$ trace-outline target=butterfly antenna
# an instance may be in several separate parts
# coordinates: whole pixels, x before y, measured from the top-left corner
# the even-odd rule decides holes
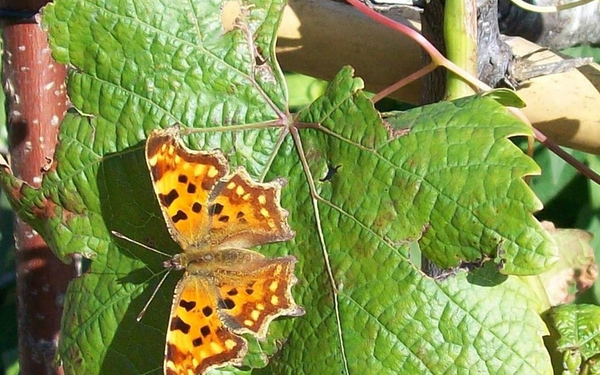
[[[139,246],[143,248],[151,251],[164,256],[168,258],[170,258],[173,256],[166,253],[160,251],[142,243],[132,239],[120,233],[115,231],[111,231],[112,234],[117,237]]]
[[[145,314],[150,304],[155,297],[158,291],[166,279],[169,274],[170,274],[171,270],[170,269],[165,271],[165,273],[154,290],[152,294],[146,303],[143,308],[137,316],[136,319],[139,322]]]

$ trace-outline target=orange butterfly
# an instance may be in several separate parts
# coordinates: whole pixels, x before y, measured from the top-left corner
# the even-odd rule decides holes
[[[290,288],[297,282],[293,272],[296,259],[292,256],[270,259],[246,248],[277,241],[290,240],[294,235],[287,222],[288,212],[280,206],[280,193],[285,181],[278,179],[265,184],[253,181],[244,168],[240,167],[230,174],[227,160],[219,150],[207,152],[190,150],[182,143],[178,126],[165,129],[153,131],[146,142],[146,157],[156,195],[172,238],[180,245],[183,251],[165,262],[165,267],[185,271],[175,290],[166,339],[164,370],[165,375],[204,375],[209,369],[230,365],[240,366],[247,351],[247,341],[239,334],[248,333],[260,339],[266,338],[269,323],[279,316],[301,316],[305,311],[294,302]]]

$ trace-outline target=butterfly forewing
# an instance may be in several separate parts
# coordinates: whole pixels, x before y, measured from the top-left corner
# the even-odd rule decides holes
[[[147,162],[156,194],[166,221],[173,238],[185,248],[192,244],[200,243],[205,236],[209,226],[209,217],[207,203],[211,191],[217,183],[227,172],[229,168],[226,160],[220,152],[213,152],[191,151],[182,143],[178,135],[179,131],[177,127],[171,127],[166,129],[153,131],[148,139],[146,149]]]
[[[243,168],[238,168],[233,174],[226,176],[212,193],[209,204],[210,242],[219,244],[219,247],[232,247],[245,248],[276,241],[290,240],[294,235],[287,222],[288,212],[280,206],[280,191],[283,185],[282,180],[277,180],[267,183],[260,183],[254,182]]]

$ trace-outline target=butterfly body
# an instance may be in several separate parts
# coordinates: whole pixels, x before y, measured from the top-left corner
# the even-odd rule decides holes
[[[248,333],[259,339],[265,339],[271,321],[280,316],[301,316],[305,311],[294,302],[290,289],[297,281],[294,275],[295,258],[291,256],[269,258],[246,248],[272,242],[289,240],[295,235],[287,223],[288,212],[280,206],[280,192],[285,182],[279,179],[266,183],[254,182],[242,166],[230,173],[227,160],[219,150],[207,152],[190,150],[181,142],[178,126],[151,132],[146,145],[146,157],[156,195],[171,236],[182,247],[182,252],[163,263],[166,268],[185,271],[176,287],[167,332],[164,367],[165,375],[203,375],[210,369],[227,365],[240,366],[247,351],[247,342],[240,334]]]

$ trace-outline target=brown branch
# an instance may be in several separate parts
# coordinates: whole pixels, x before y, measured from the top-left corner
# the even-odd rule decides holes
[[[536,139],[555,154],[569,164],[586,177],[600,185],[600,175],[599,175],[586,165],[584,164],[568,153],[551,140],[544,134],[534,127],[533,128],[534,133]]]
[[[58,130],[68,104],[65,86],[66,68],[52,60],[45,33],[32,19],[3,21],[2,34],[4,46],[3,67],[3,79],[7,100],[7,112],[9,135],[9,152],[14,174],[34,186],[40,186],[44,168],[53,157]],[[20,375],[62,374],[62,369],[54,368],[54,360],[58,338],[64,297],[67,285],[74,275],[73,266],[65,265],[57,259],[37,233],[28,225],[17,219],[15,229],[16,262],[17,282],[19,354]],[[44,3],[32,1],[0,1],[2,8],[20,10],[38,10]]]

